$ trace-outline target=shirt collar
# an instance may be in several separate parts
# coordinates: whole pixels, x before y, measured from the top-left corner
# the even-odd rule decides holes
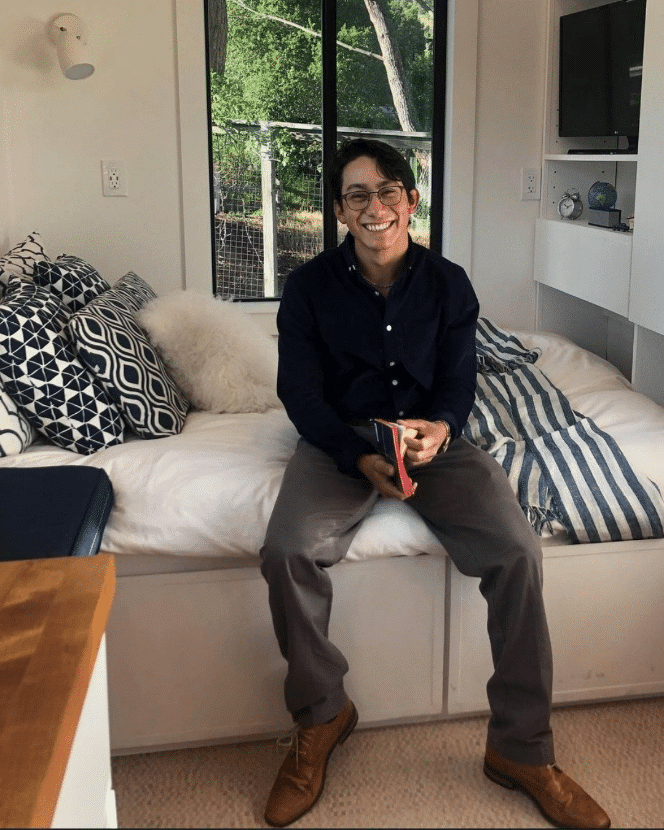
[[[341,253],[348,273],[355,276],[360,283],[367,285],[366,281],[363,280],[356,267],[355,246],[355,241],[351,233],[348,232],[339,247]],[[400,282],[405,275],[406,277],[413,266],[415,250],[413,241],[409,233],[408,238],[408,247],[406,255],[406,266],[404,274],[396,282]]]

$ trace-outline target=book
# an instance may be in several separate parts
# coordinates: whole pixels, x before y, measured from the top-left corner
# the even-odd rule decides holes
[[[394,466],[396,470],[394,482],[402,491],[407,498],[415,493],[415,487],[406,469],[404,462],[404,456],[407,448],[403,438],[417,436],[417,430],[392,422],[375,417],[372,421],[377,442],[381,451]]]

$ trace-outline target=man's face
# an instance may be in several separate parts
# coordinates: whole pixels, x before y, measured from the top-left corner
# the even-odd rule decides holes
[[[411,190],[409,199],[406,190],[402,191],[400,201],[396,204],[389,206],[383,205],[375,192],[388,185],[401,185],[401,183],[388,180],[379,172],[375,160],[366,156],[361,156],[346,165],[343,171],[341,192],[342,196],[341,205],[335,201],[334,206],[337,219],[348,227],[358,246],[373,252],[393,250],[400,255],[407,248],[409,216],[415,212],[419,199],[418,190]],[[354,191],[374,192],[367,207],[359,211],[351,209],[343,196]]]

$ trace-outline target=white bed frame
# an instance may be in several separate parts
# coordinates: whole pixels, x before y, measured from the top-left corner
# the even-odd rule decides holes
[[[141,573],[127,574],[126,557],[118,556],[118,590],[107,630],[111,743],[114,755],[272,736],[290,728],[282,693],[286,665],[278,650],[269,615],[266,585],[256,564],[229,568],[185,558],[166,567],[146,562]],[[488,711],[485,684],[492,671],[486,624],[485,603],[478,590],[479,580],[462,576],[446,558],[419,556],[341,563],[331,569],[335,595],[329,635],[350,660],[346,688],[358,707],[361,726],[448,718]],[[554,652],[554,704],[663,694],[664,686],[664,540],[658,540],[545,548],[545,598]]]

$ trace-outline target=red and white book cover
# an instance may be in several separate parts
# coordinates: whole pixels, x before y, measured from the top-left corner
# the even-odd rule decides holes
[[[408,498],[416,492],[414,485],[406,469],[404,462],[404,456],[407,448],[404,441],[404,437],[416,437],[417,431],[412,428],[378,418],[374,418],[373,422],[376,438],[381,451],[396,468],[395,483]]]

